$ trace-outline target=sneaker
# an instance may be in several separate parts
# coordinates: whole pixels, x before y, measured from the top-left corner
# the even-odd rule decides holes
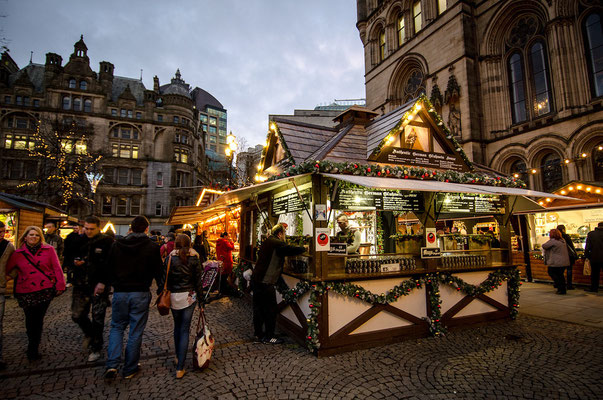
[[[106,381],[113,381],[117,376],[117,369],[114,368],[110,368],[106,370],[103,375],[103,379]]]
[[[101,353],[99,352],[93,352],[89,354],[88,358],[88,362],[94,362],[100,359],[101,357]]]
[[[66,285],[66,288],[69,288],[73,286],[71,283],[66,283],[65,287]]]
[[[186,370],[177,370],[176,373],[176,379],[182,379],[185,374],[186,374]]]
[[[265,344],[280,344],[284,343],[283,339],[275,337],[270,337],[272,338],[264,338],[262,342]]]
[[[141,365],[140,362],[137,366],[137,369],[133,372],[127,375],[124,375],[124,378],[127,379],[131,379],[135,377],[140,373],[141,369]]]

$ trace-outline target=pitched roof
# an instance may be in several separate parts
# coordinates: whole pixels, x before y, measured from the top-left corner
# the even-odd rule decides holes
[[[138,79],[115,76],[113,80],[111,99],[113,102],[117,102],[118,99],[125,90],[129,86],[130,90],[132,94],[135,98],[138,105],[143,105],[145,87],[143,83]]]
[[[9,78],[9,86],[13,87],[17,81],[26,78],[22,75],[26,74],[33,85],[36,92],[42,92],[44,89],[44,78],[45,66],[40,64],[36,64],[30,63],[30,64],[13,74]]]
[[[374,120],[366,126],[366,136],[367,140],[366,147],[366,158],[369,158],[374,149],[378,147],[381,142],[401,119],[404,114],[416,104],[416,99],[414,99],[392,111]]]
[[[296,164],[298,164],[308,159],[316,152],[337,133],[337,129],[321,126],[308,124],[279,118],[273,119],[278,125],[281,134]]]
[[[367,137],[365,129],[361,126],[357,125],[350,125],[340,131],[336,136],[332,142],[335,142],[324,158],[317,158],[337,162],[355,162],[362,163],[366,162],[366,149]]]

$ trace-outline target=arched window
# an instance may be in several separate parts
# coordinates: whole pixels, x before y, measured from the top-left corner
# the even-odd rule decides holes
[[[90,99],[85,99],[84,102],[84,111],[87,112],[91,112],[92,110],[92,103]]]
[[[551,192],[554,190],[559,188],[563,183],[562,166],[562,161],[560,157],[555,153],[551,153],[542,158],[541,164],[542,178],[543,190],[546,192]]]
[[[385,31],[386,30],[381,30],[379,34],[379,61],[383,61],[385,59],[386,51]]]
[[[69,88],[71,89],[75,89],[76,87],[76,80],[72,78],[72,79],[69,80]]]
[[[509,59],[509,70],[511,99],[513,123],[517,123],[525,121],[527,119],[524,82],[525,80],[521,56],[519,53],[514,53]]]
[[[424,76],[421,70],[417,69],[411,71],[405,83],[404,90],[404,103],[418,97],[421,94],[425,92],[424,83]]]
[[[81,99],[79,98],[74,98],[73,101],[73,110],[76,111],[81,111]]]
[[[594,180],[598,182],[603,181],[603,143],[598,144],[600,145],[594,147],[592,154],[593,170]]]
[[[544,46],[542,42],[538,41],[531,46],[529,54],[531,67],[534,97],[534,112],[536,116],[540,116],[550,112],[550,91],[547,67],[545,56]]]
[[[87,82],[85,80],[81,80],[83,81],[80,81],[80,89],[83,90],[87,90]]]
[[[400,13],[397,20],[397,33],[398,47],[399,47],[404,43],[405,37],[405,24],[404,17],[403,13]]]
[[[522,181],[528,185],[529,181],[526,162],[522,160],[515,160],[511,165],[510,172],[514,178],[522,180]]]
[[[601,21],[601,16],[597,13],[593,13],[586,18],[584,24],[584,39],[588,61],[591,80],[594,96],[598,97],[603,95],[603,37]]]
[[[64,110],[68,110],[71,109],[71,98],[68,96],[64,96],[63,99],[62,103],[63,107]]]

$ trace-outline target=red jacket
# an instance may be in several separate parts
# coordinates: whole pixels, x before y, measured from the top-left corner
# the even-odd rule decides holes
[[[30,253],[24,244],[12,254],[8,262],[6,269],[7,274],[14,269],[18,269],[18,274],[15,284],[15,293],[30,293],[56,286],[57,291],[65,291],[65,282],[62,269],[59,262],[56,252],[53,247],[47,244],[43,244],[38,252],[34,256]],[[28,260],[26,256],[40,269],[35,268]]]
[[[232,272],[233,266],[232,251],[235,247],[233,242],[223,238],[219,238],[216,243],[216,256],[217,260],[223,262],[223,274],[229,274]]]

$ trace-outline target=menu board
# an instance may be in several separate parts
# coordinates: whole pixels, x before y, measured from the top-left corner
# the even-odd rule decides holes
[[[407,149],[396,147],[387,147],[382,149],[377,160],[379,162],[412,166],[457,171],[464,171],[468,170],[467,166],[459,155],[427,152],[411,149]]]
[[[390,211],[399,211],[424,212],[423,197],[421,193],[401,192],[378,191],[367,189],[339,189],[333,204],[334,209],[344,210],[351,209],[358,207],[373,207],[377,210]]]
[[[278,195],[273,198],[272,213],[274,216],[302,210],[304,209],[304,202],[309,210],[310,209],[311,197],[310,190],[304,190],[299,192],[303,200],[303,204],[297,192],[279,196]]]
[[[490,195],[471,194],[459,193],[438,193],[436,199],[436,210],[442,213],[460,213],[483,214],[504,214],[504,206],[500,196]]]

